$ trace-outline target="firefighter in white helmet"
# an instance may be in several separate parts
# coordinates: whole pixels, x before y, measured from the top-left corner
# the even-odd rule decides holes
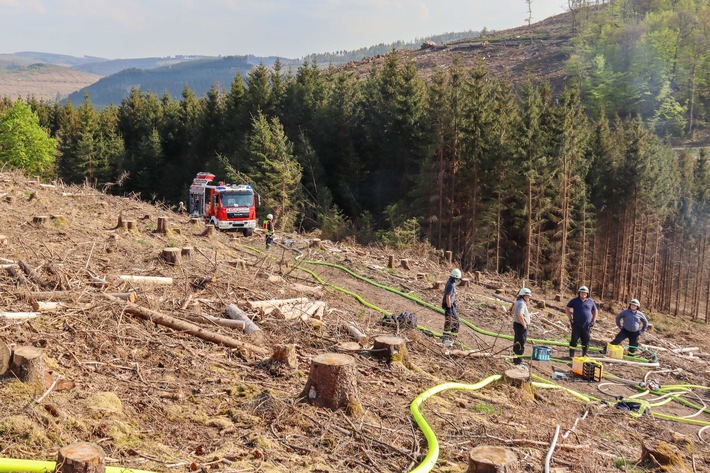
[[[628,307],[621,312],[616,317],[616,324],[620,331],[617,335],[614,340],[609,343],[612,345],[618,345],[625,339],[629,338],[629,354],[634,354],[638,346],[638,342],[639,336],[643,334],[648,327],[648,321],[645,315],[641,312],[639,300],[634,298],[629,303]]]
[[[273,241],[274,229],[273,220],[273,216],[270,212],[263,223],[263,227],[265,231],[265,243],[266,249],[269,249]]]
[[[444,330],[442,339],[445,346],[452,346],[458,334],[459,328],[459,318],[456,311],[456,304],[455,300],[456,294],[456,285],[459,284],[462,274],[459,268],[452,270],[445,287],[442,303],[442,307],[445,312]]]

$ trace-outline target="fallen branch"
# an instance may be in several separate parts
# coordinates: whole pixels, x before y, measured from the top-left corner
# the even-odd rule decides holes
[[[118,302],[122,304],[125,312],[155,323],[196,336],[201,339],[214,342],[232,348],[238,348],[243,349],[255,354],[266,355],[269,353],[266,349],[225,336],[218,333],[212,332],[190,322],[180,320],[168,315],[163,314],[137,305],[132,303],[125,303],[121,300],[108,295],[103,296],[108,300],[114,302]]]

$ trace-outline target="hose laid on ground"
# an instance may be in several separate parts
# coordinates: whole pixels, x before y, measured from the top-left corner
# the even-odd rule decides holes
[[[50,473],[54,471],[57,463],[53,461],[28,460],[5,458],[0,458],[0,473],[28,472],[33,473]],[[150,471],[133,469],[118,467],[107,466],[105,470],[108,473],[155,473]]]
[[[501,379],[501,375],[492,375],[476,384],[454,383],[455,382],[444,383],[433,387],[421,393],[414,399],[410,405],[410,411],[415,421],[424,435],[428,446],[428,453],[420,464],[410,471],[410,473],[427,473],[435,466],[439,455],[439,446],[438,441],[433,431],[420,412],[419,407],[423,402],[434,395],[449,389],[476,390],[480,389],[495,381]]]

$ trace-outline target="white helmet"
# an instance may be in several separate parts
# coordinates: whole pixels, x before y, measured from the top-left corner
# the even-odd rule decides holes
[[[268,220],[272,220],[273,219],[273,215],[272,214],[268,214],[267,217]]]
[[[462,275],[460,269],[456,268],[457,269],[453,269],[450,275],[450,277],[457,279],[461,279]]]
[[[521,288],[518,294],[518,296],[524,296],[526,295],[531,296],[532,294],[531,290],[528,288],[524,288],[526,287],[522,288]]]

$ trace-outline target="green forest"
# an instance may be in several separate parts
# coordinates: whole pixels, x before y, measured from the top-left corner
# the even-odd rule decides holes
[[[186,200],[189,185],[197,171],[210,171],[229,183],[251,183],[261,195],[262,213],[274,213],[279,232],[321,230],[323,237],[402,247],[423,240],[439,251],[452,251],[462,269],[510,273],[549,289],[566,290],[586,283],[595,297],[623,301],[636,296],[646,307],[709,322],[710,272],[707,250],[710,209],[710,168],[707,148],[673,150],[668,139],[689,137],[708,128],[710,110],[710,7],[707,0],[618,0],[600,7],[575,6],[575,35],[567,85],[559,91],[533,77],[510,79],[495,77],[482,64],[466,69],[456,63],[424,81],[412,64],[393,51],[364,78],[307,60],[293,73],[277,61],[273,67],[256,66],[244,78],[238,73],[227,90],[215,86],[201,99],[187,86],[179,98],[134,90],[119,105],[96,109],[88,95],[80,104],[4,99],[0,104],[0,161],[50,179],[93,185],[108,192],[172,204]]]

